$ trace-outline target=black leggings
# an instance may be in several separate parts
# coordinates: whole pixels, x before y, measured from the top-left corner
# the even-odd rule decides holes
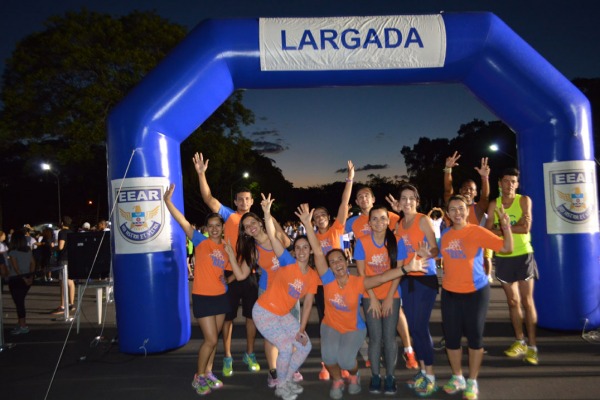
[[[441,298],[441,304],[442,320],[446,343],[446,348],[453,350],[461,348],[461,337],[466,336],[468,343],[468,347],[472,349],[481,349],[483,346],[483,336],[485,321],[489,303],[490,295],[490,290],[489,285],[475,292],[469,293],[455,293],[442,289]]]
[[[30,286],[26,284],[22,277],[11,277],[8,282],[9,289],[12,297],[15,304],[18,318],[26,318],[25,298],[30,288]]]

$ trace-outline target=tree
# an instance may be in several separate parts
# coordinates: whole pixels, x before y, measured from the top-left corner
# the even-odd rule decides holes
[[[3,76],[1,98],[5,108],[0,113],[0,149],[5,156],[0,161],[0,200],[12,226],[24,221],[44,220],[53,215],[48,206],[56,203],[56,183],[53,176],[41,174],[39,165],[42,161],[51,163],[60,173],[61,188],[64,194],[62,202],[63,214],[94,221],[97,215],[104,219],[108,214],[106,171],[106,118],[112,108],[184,38],[186,29],[151,12],[135,12],[119,18],[84,10],[49,18],[44,31],[28,36],[19,43],[8,62]],[[190,167],[191,156],[195,150],[209,149],[213,158],[212,173],[216,189],[220,192],[231,182],[235,172],[254,164],[260,155],[252,151],[252,144],[241,136],[240,125],[253,122],[254,114],[242,105],[242,92],[235,92],[182,146],[182,165],[186,174],[184,189],[197,192],[199,187],[190,184],[190,179],[195,180],[195,173]],[[269,163],[263,164],[265,180],[275,175],[277,183],[285,181],[278,170]],[[201,210],[197,195],[186,193],[184,198],[195,200],[186,208]],[[92,209],[87,204],[88,199],[102,203]],[[37,207],[41,200],[45,207]]]
[[[453,172],[453,178],[456,185],[467,179],[472,179],[479,183],[479,176],[474,167],[480,165],[481,157],[488,157],[492,168],[492,178],[502,169],[509,166],[515,166],[516,160],[516,139],[514,133],[501,121],[484,122],[476,119],[469,123],[461,125],[456,137],[450,140],[441,138],[431,139],[422,137],[412,148],[404,146],[400,152],[404,156],[411,183],[415,184],[419,188],[422,209],[426,210],[434,206],[441,205],[443,201],[443,170],[446,158],[456,150],[461,154],[460,167],[455,168]],[[489,147],[491,143],[496,143],[503,152],[491,153]],[[492,196],[495,196],[494,189],[497,194],[497,188],[492,184]]]

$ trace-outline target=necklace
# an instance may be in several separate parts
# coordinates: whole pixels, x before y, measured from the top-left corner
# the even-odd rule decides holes
[[[348,282],[348,279],[347,276],[343,283],[338,278],[337,282],[340,289],[344,289],[344,288]]]

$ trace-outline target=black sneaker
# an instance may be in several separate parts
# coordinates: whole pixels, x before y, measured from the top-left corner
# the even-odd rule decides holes
[[[387,395],[392,395],[396,394],[397,390],[396,384],[394,376],[389,375],[385,377],[384,390],[384,394]]]
[[[381,377],[378,375],[372,375],[369,387],[369,392],[373,394],[377,394],[381,393]]]

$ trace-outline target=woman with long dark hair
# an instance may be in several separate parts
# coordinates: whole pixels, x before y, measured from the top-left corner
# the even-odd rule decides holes
[[[396,212],[402,213],[402,218],[396,229],[396,234],[405,244],[408,254],[408,260],[417,259],[423,266],[424,272],[411,273],[401,279],[400,288],[402,305],[412,337],[417,359],[420,365],[420,370],[409,384],[422,397],[429,396],[437,390],[433,368],[434,354],[433,343],[429,329],[429,322],[438,291],[438,283],[435,258],[438,254],[438,247],[431,219],[424,214],[417,212],[420,199],[417,188],[409,183],[401,186],[398,200],[388,195],[388,200]],[[417,250],[423,242],[428,250],[423,258],[417,255]]]
[[[399,282],[399,277],[378,287],[366,290],[363,300],[363,308],[367,322],[369,334],[369,346],[368,351],[372,376],[369,388],[370,393],[381,393],[380,358],[383,345],[386,373],[383,392],[387,395],[394,395],[397,390],[394,375],[397,355],[396,326],[398,322],[400,306],[400,298],[397,290]],[[404,245],[399,246],[396,238],[388,226],[389,222],[388,209],[384,206],[374,206],[369,213],[369,224],[371,228],[371,233],[357,239],[354,254],[356,260],[359,276],[368,276],[379,275],[390,269],[396,268],[399,261],[406,259],[406,250]]]

